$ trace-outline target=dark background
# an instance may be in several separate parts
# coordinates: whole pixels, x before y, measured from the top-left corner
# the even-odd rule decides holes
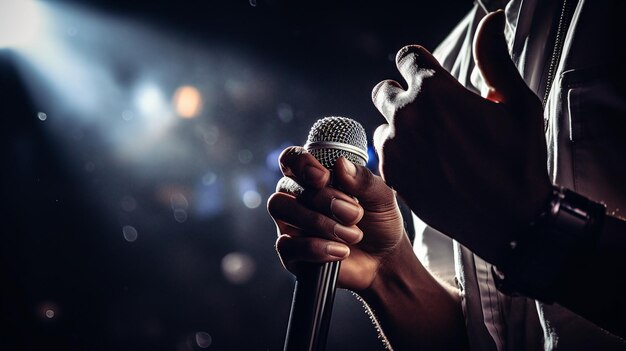
[[[363,123],[369,135],[383,120],[370,102],[370,91],[378,81],[389,78],[400,80],[392,58],[404,44],[419,43],[432,50],[472,5],[471,1],[434,2],[418,1],[313,1],[261,0],[177,1],[117,0],[61,1],[43,1],[53,29],[44,31],[46,37],[29,49],[0,48],[0,111],[2,118],[2,234],[0,270],[2,334],[0,348],[8,350],[281,350],[290,307],[294,278],[282,269],[273,248],[276,232],[264,205],[280,175],[275,161],[278,152],[286,145],[302,143],[311,125],[320,117],[336,114],[351,117]],[[133,98],[144,80],[155,83],[167,98],[181,85],[194,85],[202,93],[204,107],[195,119],[173,118],[158,134],[143,139],[152,122],[143,118]],[[382,350],[366,314],[350,292],[340,291],[336,300],[328,349]],[[10,0],[0,3],[0,12],[11,12]],[[256,196],[247,204],[242,195],[251,189]],[[375,160],[368,165],[376,170]]]

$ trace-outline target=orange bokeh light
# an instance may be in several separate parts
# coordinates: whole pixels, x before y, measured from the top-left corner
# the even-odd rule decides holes
[[[200,93],[196,87],[190,86],[182,86],[176,90],[173,100],[173,104],[176,112],[180,117],[185,118],[193,118],[197,116],[201,112],[202,108],[202,98]]]

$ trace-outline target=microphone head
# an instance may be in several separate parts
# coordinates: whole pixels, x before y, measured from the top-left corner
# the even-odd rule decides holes
[[[349,118],[343,117],[332,116],[319,119],[311,128],[304,148],[315,157],[321,164],[327,168],[332,168],[337,159],[342,156],[351,162],[357,165],[365,166],[368,160],[367,139],[365,131],[361,124]]]

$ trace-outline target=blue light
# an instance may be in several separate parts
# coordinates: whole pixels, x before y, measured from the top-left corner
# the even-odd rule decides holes
[[[368,155],[369,159],[367,164],[366,167],[373,171],[372,172],[376,173],[378,169],[378,161],[377,154],[374,148],[375,147],[369,146],[368,149]]]

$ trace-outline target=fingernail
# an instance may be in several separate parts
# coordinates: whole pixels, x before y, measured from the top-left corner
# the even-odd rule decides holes
[[[316,167],[311,166],[307,166],[304,171],[303,174],[303,180],[304,180],[308,183],[315,183],[319,181],[324,177],[325,173],[324,171]]]
[[[347,174],[353,177],[356,176],[356,166],[352,163],[348,161],[346,162],[344,162],[345,168]]]
[[[359,241],[362,236],[362,233],[360,229],[354,226],[350,227],[342,225],[337,223],[334,227],[334,235],[339,238],[343,240],[347,243],[355,243]]]
[[[343,223],[351,223],[360,216],[361,212],[361,207],[347,201],[337,198],[333,198],[331,201],[330,208],[331,212],[335,218],[339,221]]]
[[[330,255],[335,257],[342,258],[346,256],[349,252],[349,248],[345,246],[337,244],[328,244],[326,248],[326,252]]]

